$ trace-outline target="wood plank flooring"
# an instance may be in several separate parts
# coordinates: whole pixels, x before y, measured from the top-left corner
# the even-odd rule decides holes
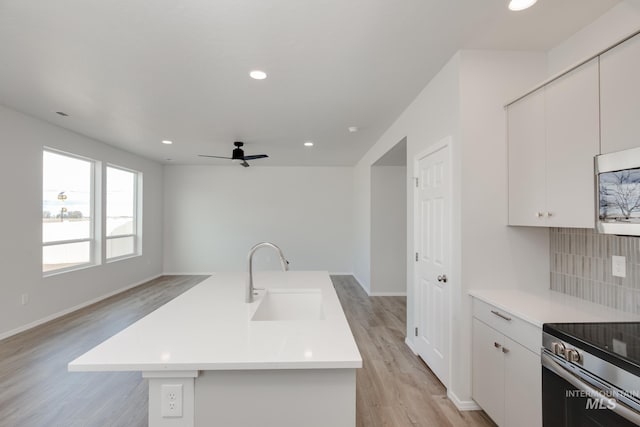
[[[203,280],[207,276],[165,276],[0,342],[0,427],[142,427],[147,425],[147,384],[138,373],[68,373],[66,365],[70,361]],[[406,310],[405,297],[368,297],[351,276],[334,276],[332,278],[364,360],[364,368],[357,372],[357,427],[452,426],[492,426],[491,421],[481,412],[459,412],[445,396],[445,389],[427,367],[404,344]]]
[[[357,420],[357,427],[384,427],[477,426],[494,426],[495,424],[481,411],[460,412],[446,396],[446,389],[421,359],[413,354],[404,342],[406,333],[406,297],[368,297],[352,276],[332,276],[334,285],[343,307],[363,359],[363,368],[357,371],[357,390],[356,394]]]
[[[0,427],[128,427],[147,426],[148,389],[140,373],[71,373],[67,371],[67,363],[192,287],[208,276],[167,276],[162,277],[0,342]]]

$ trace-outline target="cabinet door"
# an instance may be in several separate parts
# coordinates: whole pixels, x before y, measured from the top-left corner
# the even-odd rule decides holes
[[[542,385],[540,356],[511,340],[505,337],[504,347],[505,397],[505,427],[540,427],[542,423]]]
[[[544,94],[544,89],[540,89],[509,106],[507,110],[508,124],[509,214],[509,225],[540,226],[546,226],[546,222],[543,217],[539,216],[545,209],[546,190],[545,151]]]
[[[505,376],[502,347],[504,336],[482,322],[473,318],[473,339],[472,394],[474,399],[491,418],[499,425],[504,425],[504,382]]]
[[[601,153],[607,153],[632,148],[640,146],[640,122],[638,118],[640,110],[640,83],[638,77],[640,73],[640,34],[605,53],[600,58],[601,112],[601,126],[602,130]]]
[[[599,151],[599,99],[598,76],[598,59],[596,58],[564,76],[545,86],[546,164],[547,177],[546,184],[547,195],[546,212],[546,221],[548,226],[561,227],[595,228],[595,204],[594,157]]]

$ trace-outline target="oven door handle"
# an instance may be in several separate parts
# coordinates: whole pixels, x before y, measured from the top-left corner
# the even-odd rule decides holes
[[[594,399],[600,400],[602,399],[607,402],[607,406],[610,410],[629,421],[640,426],[640,414],[614,398],[605,397],[602,393],[592,386],[571,373],[545,353],[541,354],[542,365],[568,382],[579,390],[583,391],[585,394]]]

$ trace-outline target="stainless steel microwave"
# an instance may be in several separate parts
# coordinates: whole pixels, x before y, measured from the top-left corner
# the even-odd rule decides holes
[[[596,227],[599,232],[609,234],[640,236],[640,147],[627,150],[595,156],[596,194],[597,201],[596,212]]]

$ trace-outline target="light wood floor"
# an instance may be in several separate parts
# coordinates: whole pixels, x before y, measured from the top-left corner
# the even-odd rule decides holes
[[[147,385],[139,373],[68,373],[66,366],[68,362],[203,280],[207,276],[166,276],[0,342],[0,427],[142,427],[147,425]],[[333,281],[363,357],[364,366],[357,374],[357,427],[452,426],[492,426],[491,421],[481,412],[458,412],[445,395],[445,389],[427,367],[404,344],[406,310],[405,297],[368,297],[351,276],[333,276]]]
[[[406,333],[406,297],[368,297],[352,276],[331,276],[363,359],[363,369],[357,370],[357,427],[366,427],[491,426],[496,425],[481,411],[459,412],[446,396],[446,389],[421,359],[414,355],[404,342]]]

